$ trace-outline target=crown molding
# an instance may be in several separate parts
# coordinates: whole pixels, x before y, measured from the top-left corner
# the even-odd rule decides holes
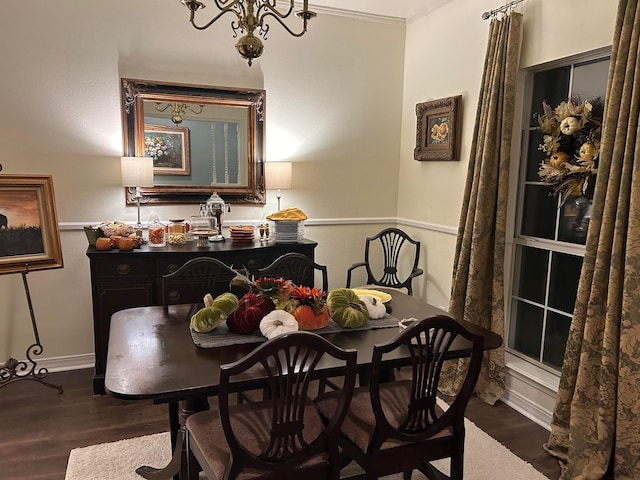
[[[317,13],[344,17],[367,21],[396,25],[406,26],[407,22],[404,18],[373,14],[331,7],[314,6],[311,8]]]

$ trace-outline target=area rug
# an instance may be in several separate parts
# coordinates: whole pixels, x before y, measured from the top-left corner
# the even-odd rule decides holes
[[[170,458],[170,435],[166,432],[74,449],[70,452],[65,480],[138,480],[142,478],[135,473],[135,469],[142,465],[161,467],[167,464]],[[469,420],[465,420],[466,424],[465,467],[465,480],[543,480],[547,478],[480,429]],[[437,466],[448,472],[448,461],[440,461]],[[385,480],[401,480],[402,474],[384,477]],[[420,473],[415,471],[411,480],[419,480],[425,477]]]

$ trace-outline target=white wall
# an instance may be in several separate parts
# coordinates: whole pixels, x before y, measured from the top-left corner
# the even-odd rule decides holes
[[[365,217],[395,218],[402,98],[405,28],[402,23],[374,22],[322,14],[311,22],[307,35],[295,39],[275,25],[270,29],[263,56],[250,67],[236,52],[230,22],[226,20],[202,33],[188,25],[188,10],[175,0],[95,0],[90,2],[34,0],[26,3],[6,3],[0,17],[0,57],[4,65],[0,88],[0,161],[6,174],[52,173],[59,220],[65,229],[103,220],[136,221],[136,207],[125,207],[119,171],[122,142],[119,78],[127,77],[224,86],[255,87],[266,89],[267,160],[281,159],[273,140],[283,131],[298,148],[293,157],[293,190],[283,191],[282,206],[298,205],[313,220]],[[29,273],[28,278],[45,358],[93,353],[91,297],[86,238],[81,230],[62,230],[64,269]],[[10,356],[22,359],[33,336],[20,274],[0,276],[0,363]],[[334,227],[308,227],[307,236],[320,242],[316,261],[330,265],[331,286],[343,286],[347,266],[361,258],[363,238],[377,226]],[[273,192],[269,192],[267,206],[234,206],[226,221],[255,221],[276,209]],[[164,219],[196,213],[196,206],[153,207]],[[148,218],[149,210],[143,207],[143,218]]]

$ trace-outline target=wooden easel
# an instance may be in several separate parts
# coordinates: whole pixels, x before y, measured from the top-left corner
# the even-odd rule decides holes
[[[63,389],[61,385],[57,385],[44,381],[49,372],[45,367],[37,368],[37,361],[32,357],[42,354],[43,348],[40,342],[37,326],[27,280],[27,275],[29,272],[29,265],[25,263],[25,268],[21,273],[28,304],[35,339],[35,343],[29,346],[26,351],[27,361],[19,361],[14,358],[9,358],[5,365],[0,368],[0,388],[20,380],[30,380],[35,381],[45,386],[57,389],[59,394],[63,394]]]

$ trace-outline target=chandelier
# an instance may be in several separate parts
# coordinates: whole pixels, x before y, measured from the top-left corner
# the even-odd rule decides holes
[[[204,105],[197,105],[197,108],[192,105],[175,103],[170,103],[164,104],[161,102],[156,102],[154,105],[156,110],[160,112],[164,112],[168,109],[171,109],[171,120],[176,126],[183,122],[183,116],[187,111],[187,109],[197,115],[198,114],[202,113]]]
[[[294,5],[294,0],[288,0],[288,7],[277,7],[277,0],[213,0],[214,5],[221,11],[207,23],[200,26],[195,24],[195,12],[206,6],[198,0],[180,0],[190,11],[190,22],[197,30],[204,30],[225,14],[230,12],[236,15],[236,19],[231,21],[231,26],[234,32],[234,38],[238,36],[238,30],[244,34],[236,43],[235,47],[243,58],[247,59],[250,67],[254,58],[260,57],[264,49],[262,41],[253,33],[258,28],[258,35],[265,39],[269,29],[269,24],[265,22],[270,17],[278,22],[287,32],[296,37],[302,36],[307,30],[307,21],[317,15],[308,9],[308,0],[303,0],[303,9],[295,14],[302,19],[302,30],[296,33],[283,21],[293,13]]]

